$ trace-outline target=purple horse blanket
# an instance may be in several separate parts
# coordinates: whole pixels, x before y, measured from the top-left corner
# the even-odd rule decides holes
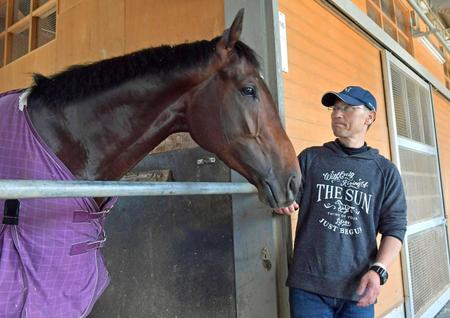
[[[22,199],[20,204],[19,225],[10,225],[0,224],[0,318],[46,318],[57,317],[70,318],[86,317],[94,304],[109,283],[109,277],[100,250],[105,240],[103,227],[105,217],[117,199],[111,198],[100,208],[92,198],[60,198],[56,199]],[[19,110],[19,98],[22,92],[15,91],[0,95],[0,179],[76,180],[74,176],[41,139],[33,128],[26,109]],[[0,209],[4,207],[4,200],[0,200]]]

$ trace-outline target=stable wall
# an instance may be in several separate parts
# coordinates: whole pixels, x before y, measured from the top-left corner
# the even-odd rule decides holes
[[[445,86],[445,76],[443,64],[440,63],[430,52],[423,44],[420,39],[423,37],[413,37],[413,57],[421,64],[440,82]],[[361,11],[367,14],[367,0],[351,0]],[[435,35],[432,34],[427,37],[435,45],[436,49],[443,45],[440,43]],[[424,32],[428,29],[426,25],[417,15],[419,24],[419,29]],[[413,12],[413,9],[406,0],[399,0],[403,5]],[[409,21],[406,22],[409,24]]]
[[[58,3],[57,28],[56,39],[18,59],[0,69],[0,92],[29,86],[32,82],[32,73],[39,73],[49,75],[61,71],[71,65],[88,63],[125,54],[145,48],[159,46],[163,44],[176,44],[205,39],[211,39],[223,33],[224,27],[224,0],[192,0],[188,1],[178,0],[164,1],[148,0],[61,0]],[[188,147],[196,147],[195,143],[188,134],[180,133],[171,136],[152,152],[159,152]]]
[[[378,103],[377,119],[369,131],[367,141],[370,146],[378,148],[385,157],[390,158],[390,151],[383,82],[380,48],[346,22],[329,8],[314,1],[301,1],[279,0],[279,8],[286,16],[288,50],[289,70],[284,76],[284,83],[286,126],[287,132],[294,145],[297,153],[306,147],[322,144],[335,138],[332,133],[330,118],[331,113],[321,105],[321,97],[327,91],[333,91],[340,90],[349,85],[358,85],[366,88],[374,94]],[[403,303],[403,290],[400,259],[399,256],[390,267],[390,278],[387,285],[383,287],[376,308],[376,316],[382,316]],[[296,216],[292,221],[294,229],[296,224]]]
[[[177,0],[166,1],[150,0],[58,0],[57,30],[56,39],[18,59],[0,69],[0,91],[4,91],[27,86],[31,83],[31,73],[36,72],[48,75],[64,69],[72,64],[87,63],[128,53],[147,47],[188,42],[203,39],[210,39],[222,33],[224,26],[224,7],[223,0],[210,1],[206,0],[193,0],[189,1]]]

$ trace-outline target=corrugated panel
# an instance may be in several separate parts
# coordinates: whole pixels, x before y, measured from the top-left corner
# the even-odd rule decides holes
[[[401,147],[399,147],[399,152],[402,171],[402,177],[404,184],[408,210],[408,225],[438,217],[443,213],[441,206],[442,199],[440,194],[439,185],[439,177],[437,171],[436,156],[422,153]]]
[[[445,227],[441,225],[410,236],[408,242],[408,250],[411,263],[411,269],[413,297],[414,316],[418,317],[449,287],[450,283],[446,245]]]

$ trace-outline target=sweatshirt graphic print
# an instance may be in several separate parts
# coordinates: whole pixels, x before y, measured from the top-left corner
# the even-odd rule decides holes
[[[369,182],[357,177],[354,171],[336,171],[333,170],[322,173],[323,183],[316,184],[316,203],[321,203],[328,212],[318,222],[327,229],[345,235],[360,235],[362,232],[362,227],[358,218],[362,212],[361,218],[365,214],[370,214],[370,206],[373,193],[368,193],[369,186]]]
[[[360,153],[348,155],[337,142],[330,142],[321,147],[313,147],[305,150],[298,156],[302,173],[302,184],[298,200],[300,209],[297,226],[293,260],[289,270],[287,285],[327,296],[357,301],[361,297],[355,292],[360,279],[375,260],[377,252],[376,237],[378,233],[395,237],[402,241],[406,230],[406,206],[403,188],[400,176],[395,166],[371,147]]]

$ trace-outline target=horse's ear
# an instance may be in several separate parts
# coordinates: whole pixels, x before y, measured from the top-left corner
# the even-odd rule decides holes
[[[233,22],[230,28],[225,30],[220,40],[217,45],[217,47],[219,50],[224,50],[228,51],[232,50],[237,41],[239,41],[240,36],[242,32],[243,19],[244,13],[244,8],[241,8],[235,17]]]

